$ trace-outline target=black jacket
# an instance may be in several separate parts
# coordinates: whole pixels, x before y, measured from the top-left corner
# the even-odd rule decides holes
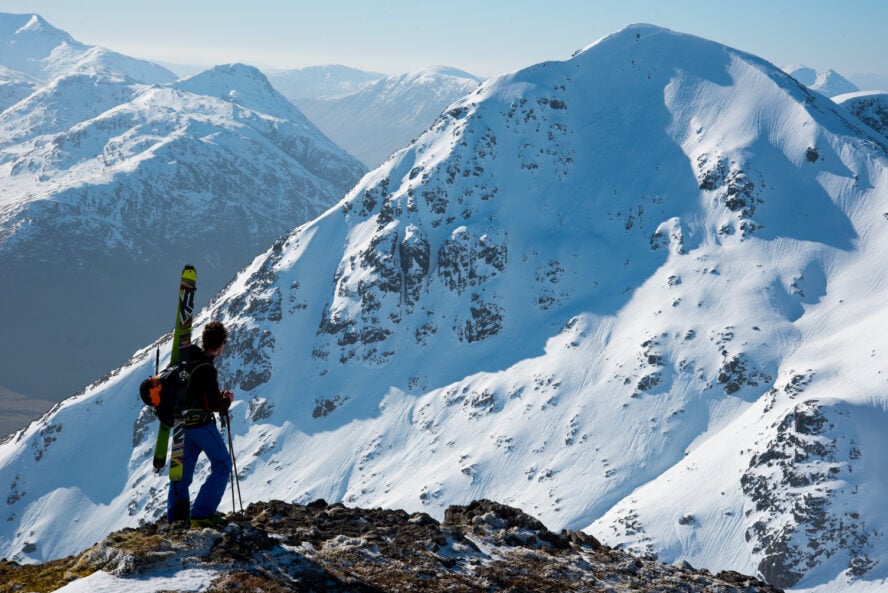
[[[212,365],[215,357],[206,353],[200,348],[196,346],[191,346],[189,364],[191,371],[187,392],[187,403],[186,426],[191,428],[205,425],[215,421],[214,412],[227,412],[231,401],[220,392],[216,368]]]

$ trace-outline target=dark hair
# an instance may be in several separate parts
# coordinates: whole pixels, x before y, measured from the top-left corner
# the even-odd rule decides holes
[[[227,331],[222,323],[218,321],[211,321],[204,326],[202,334],[203,349],[206,351],[214,350],[221,346],[227,339]]]

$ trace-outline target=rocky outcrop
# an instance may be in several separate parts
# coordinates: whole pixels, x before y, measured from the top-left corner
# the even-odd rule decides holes
[[[588,534],[572,531],[553,532],[521,510],[486,500],[447,508],[443,524],[424,514],[393,510],[352,508],[319,500],[304,506],[275,501],[250,505],[246,512],[231,516],[229,524],[218,529],[188,529],[159,522],[117,532],[79,555],[44,564],[23,566],[7,561],[0,562],[0,592],[27,590],[50,591],[101,569],[121,579],[137,579],[143,583],[158,574],[168,577],[186,569],[205,569],[215,575],[207,591],[249,590],[255,592],[313,591],[336,592],[433,591],[505,591],[524,592],[629,590],[641,593],[666,591],[744,593],[776,593],[780,590],[755,579],[729,571],[713,575],[685,564],[673,567],[607,547]]]
[[[848,485],[849,477],[863,454],[848,426],[842,426],[844,411],[830,408],[812,399],[794,406],[775,427],[761,454],[753,455],[741,481],[742,489],[749,502],[747,513],[751,520],[746,536],[755,553],[761,554],[758,570],[768,582],[783,587],[792,587],[810,570],[834,556],[847,559],[852,578],[859,578],[867,574],[877,563],[871,541],[877,533],[848,502],[855,499],[858,488]],[[789,394],[802,390],[809,379],[804,375],[795,375],[783,389]]]

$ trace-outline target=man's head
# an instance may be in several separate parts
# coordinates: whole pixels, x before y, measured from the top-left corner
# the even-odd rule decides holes
[[[216,351],[224,344],[227,338],[227,331],[222,323],[218,321],[211,321],[204,326],[202,334],[202,340],[203,350],[208,353]]]

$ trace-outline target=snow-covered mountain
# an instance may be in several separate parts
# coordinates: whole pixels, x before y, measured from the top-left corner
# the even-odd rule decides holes
[[[0,13],[0,76],[3,91],[0,95],[0,111],[24,98],[42,85],[60,76],[76,74],[124,76],[135,81],[152,84],[170,82],[177,78],[173,73],[158,65],[126,56],[101,47],[85,45],[75,40],[67,33],[54,27],[37,14],[20,14]]]
[[[141,63],[92,47],[75,56],[76,43],[34,15],[14,35],[43,33],[28,55],[16,38],[9,64],[49,80],[0,113],[0,319],[0,386],[31,397],[59,401],[128,359],[137,348],[172,326],[174,297],[182,264],[193,263],[199,271],[198,302],[203,304],[271,242],[335,204],[366,170],[362,165],[323,135],[254,68],[241,65],[220,66],[185,80],[161,83],[141,76]],[[0,29],[12,30],[16,15],[0,15]]]
[[[835,96],[833,100],[847,109],[862,121],[888,139],[888,91],[862,91]]]
[[[474,90],[480,84],[480,78],[456,69],[439,67],[384,78],[348,95],[328,97],[288,96],[325,134],[371,168],[378,166],[394,152],[407,144],[427,128],[438,115],[453,102]]]
[[[251,263],[199,316],[197,329],[210,318],[223,319],[233,334],[220,364],[224,382],[237,392],[232,425],[243,500],[330,501],[441,514],[447,506],[485,497],[524,509],[552,528],[582,528],[607,543],[702,568],[760,574],[776,585],[808,591],[874,591],[888,586],[888,515],[885,511],[888,403],[884,369],[888,233],[888,151],[882,139],[844,110],[762,59],[713,42],[647,25],[634,25],[596,42],[566,61],[544,63],[487,81],[440,116],[426,132],[361,181],[336,207],[297,229]],[[0,521],[0,555],[21,560],[55,558],[82,550],[115,529],[162,515],[167,481],[150,468],[156,424],[136,396],[138,384],[153,368],[154,344],[102,382],[91,386],[0,447],[0,486],[6,489],[5,521]]]
[[[831,69],[819,70],[805,66],[799,65],[784,66],[784,70],[798,81],[812,89],[829,97],[834,97],[840,95],[861,90],[847,79]]]
[[[365,71],[341,65],[326,65],[324,66],[311,66],[306,68],[266,72],[269,81],[285,96],[298,105],[302,99],[329,99],[351,94],[359,91],[365,87],[385,77],[384,74]]]

